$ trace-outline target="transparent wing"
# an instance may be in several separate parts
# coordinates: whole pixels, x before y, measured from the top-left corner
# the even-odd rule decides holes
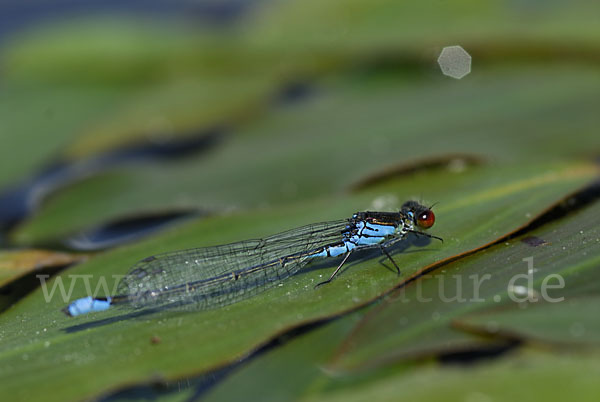
[[[310,254],[329,245],[342,241],[342,232],[347,228],[348,220],[339,220],[308,225],[277,234],[263,239],[251,240],[205,248],[198,248],[165,253],[149,257],[137,263],[121,282],[118,290],[120,295],[126,296],[126,301],[138,308],[145,307],[156,307],[166,305],[170,307],[183,306],[187,308],[200,309],[215,307],[238,301],[275,285],[280,281],[294,274],[310,260]]]

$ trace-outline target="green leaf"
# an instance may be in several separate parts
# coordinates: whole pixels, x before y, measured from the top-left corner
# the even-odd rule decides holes
[[[498,1],[479,2],[474,0],[460,0],[446,3],[432,2],[399,2],[392,0],[336,0],[324,2],[317,0],[301,2],[281,2],[256,19],[261,25],[253,26],[248,41],[256,48],[286,56],[290,59],[305,54],[313,64],[342,59],[350,55],[368,57],[382,50],[401,59],[416,55],[426,58],[423,54],[437,47],[455,43],[476,45],[484,55],[497,61],[523,50],[523,42],[532,41],[527,47],[530,51],[520,57],[536,58],[543,57],[543,41],[548,41],[556,51],[559,44],[568,41],[573,45],[590,45],[597,50],[590,39],[600,34],[600,30],[593,16],[598,13],[598,4],[584,0],[578,0],[567,3],[553,3],[533,4]],[[494,55],[494,44],[512,42]]]
[[[161,24],[114,18],[93,18],[46,26],[15,37],[1,47],[3,88],[0,94],[0,133],[4,141],[0,158],[12,168],[0,170],[0,185],[4,185],[34,171],[53,157],[75,161],[134,144],[166,142],[224,125],[231,127],[260,111],[278,84],[269,76],[230,68],[238,62],[222,61],[223,47],[232,50],[234,46],[225,37],[190,29],[174,22]]]
[[[286,341],[282,346],[258,356],[242,368],[234,372],[221,382],[203,398],[207,401],[214,401],[250,400],[273,401],[296,400],[312,389],[318,388],[329,380],[325,366],[328,359],[335,350],[341,339],[348,335],[362,314],[356,312],[315,330]],[[267,396],[264,391],[267,387],[269,391]]]
[[[384,401],[395,401],[399,399],[411,401],[439,401],[442,395],[444,401],[452,402],[475,401],[511,401],[516,400],[539,401],[561,401],[575,399],[579,401],[596,402],[600,389],[597,379],[600,374],[600,365],[597,354],[585,356],[576,354],[551,355],[536,353],[522,353],[508,358],[472,366],[450,366],[417,368],[410,371],[401,371],[399,375],[391,375],[367,384],[362,383],[355,387],[350,386],[338,392],[325,392],[311,397],[303,398],[302,401],[313,401],[342,402],[371,400]]]
[[[34,87],[27,85],[15,85],[9,82],[5,84],[0,92],[0,137],[2,141],[0,152],[3,169],[0,169],[0,188],[16,184],[17,179],[23,179],[48,163],[50,158],[62,152],[65,146],[81,135],[90,122],[108,113],[120,104],[120,97],[124,95],[122,89],[109,88],[41,85]]]
[[[10,38],[3,50],[3,76],[15,83],[60,84],[91,86],[144,86],[159,82],[170,75],[186,75],[206,66],[207,55],[214,55],[224,38],[215,35],[206,30],[202,31],[172,19],[160,21],[155,19],[127,18],[120,16],[97,16],[83,15],[79,18],[50,22]]]
[[[463,315],[504,305],[510,305],[529,296],[548,301],[542,288],[546,288],[546,295],[552,298],[561,298],[568,294],[598,294],[599,288],[594,280],[600,258],[600,203],[595,203],[582,211],[542,227],[528,234],[497,245],[467,258],[445,265],[411,282],[390,296],[386,302],[368,314],[342,346],[331,365],[339,369],[357,369],[391,363],[416,354],[434,354],[448,349],[448,341],[465,336],[452,327],[453,321],[472,320]],[[504,314],[485,313],[482,317],[492,320],[497,316],[501,331],[503,324],[506,329],[554,341],[562,335],[562,341],[578,342],[576,338],[567,334],[576,317],[583,318],[584,311],[571,316],[569,312],[574,308],[568,298],[559,306],[530,306],[525,312],[513,307]],[[531,235],[543,239],[546,245],[535,247],[520,240]],[[564,289],[549,289],[548,284],[556,285],[551,275],[559,275],[565,282]],[[593,283],[587,291],[582,287],[581,282]],[[544,314],[525,324],[535,313]],[[542,337],[541,333],[551,327],[556,328]],[[487,332],[496,330],[493,324]],[[593,335],[595,324],[590,327]],[[589,324],[590,316],[583,325]]]
[[[556,303],[546,303],[542,302],[530,304],[514,304],[507,309],[484,311],[461,317],[454,322],[455,326],[466,331],[485,334],[496,337],[524,340],[528,342],[552,344],[560,346],[600,346],[600,322],[596,317],[600,304],[600,288],[596,287],[596,295],[589,297],[570,297],[565,299],[564,296],[553,295],[552,299],[557,299]],[[596,269],[590,272],[580,272],[579,276],[585,276],[587,281],[595,281],[599,279]],[[541,297],[539,294],[532,297]]]

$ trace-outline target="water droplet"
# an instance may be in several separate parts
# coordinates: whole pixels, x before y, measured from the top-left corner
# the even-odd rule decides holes
[[[449,46],[443,48],[438,59],[438,63],[444,75],[449,76],[453,78],[460,79],[470,73],[471,69],[471,56],[460,46]]]
[[[512,292],[516,295],[519,296],[526,296],[528,293],[528,289],[524,286],[516,285],[518,286],[512,286],[510,290]]]

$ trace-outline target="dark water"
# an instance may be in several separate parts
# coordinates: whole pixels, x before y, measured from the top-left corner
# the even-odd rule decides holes
[[[196,20],[200,22],[210,24],[214,23],[219,24],[230,22],[243,15],[256,0],[119,0],[55,0],[51,1],[37,0],[0,0],[0,41],[13,33],[31,28],[38,24],[49,22],[55,19],[60,19],[98,14],[105,14],[168,18],[179,18],[189,20]]]

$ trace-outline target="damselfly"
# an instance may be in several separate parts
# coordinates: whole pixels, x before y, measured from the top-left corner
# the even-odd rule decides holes
[[[137,263],[119,284],[117,295],[100,298],[86,297],[73,302],[63,310],[69,317],[103,310],[120,305],[132,308],[159,308],[186,305],[196,309],[212,308],[239,301],[275,285],[294,274],[311,261],[316,259],[343,256],[342,260],[328,279],[317,286],[330,282],[337,274],[353,252],[376,247],[389,259],[400,275],[400,269],[386,248],[404,239],[409,232],[441,240],[441,238],[421,232],[416,229],[427,229],[434,225],[435,216],[431,209],[413,201],[407,201],[398,212],[358,212],[348,219],[313,224],[289,230],[266,238],[210,247],[169,252],[148,257]]]

